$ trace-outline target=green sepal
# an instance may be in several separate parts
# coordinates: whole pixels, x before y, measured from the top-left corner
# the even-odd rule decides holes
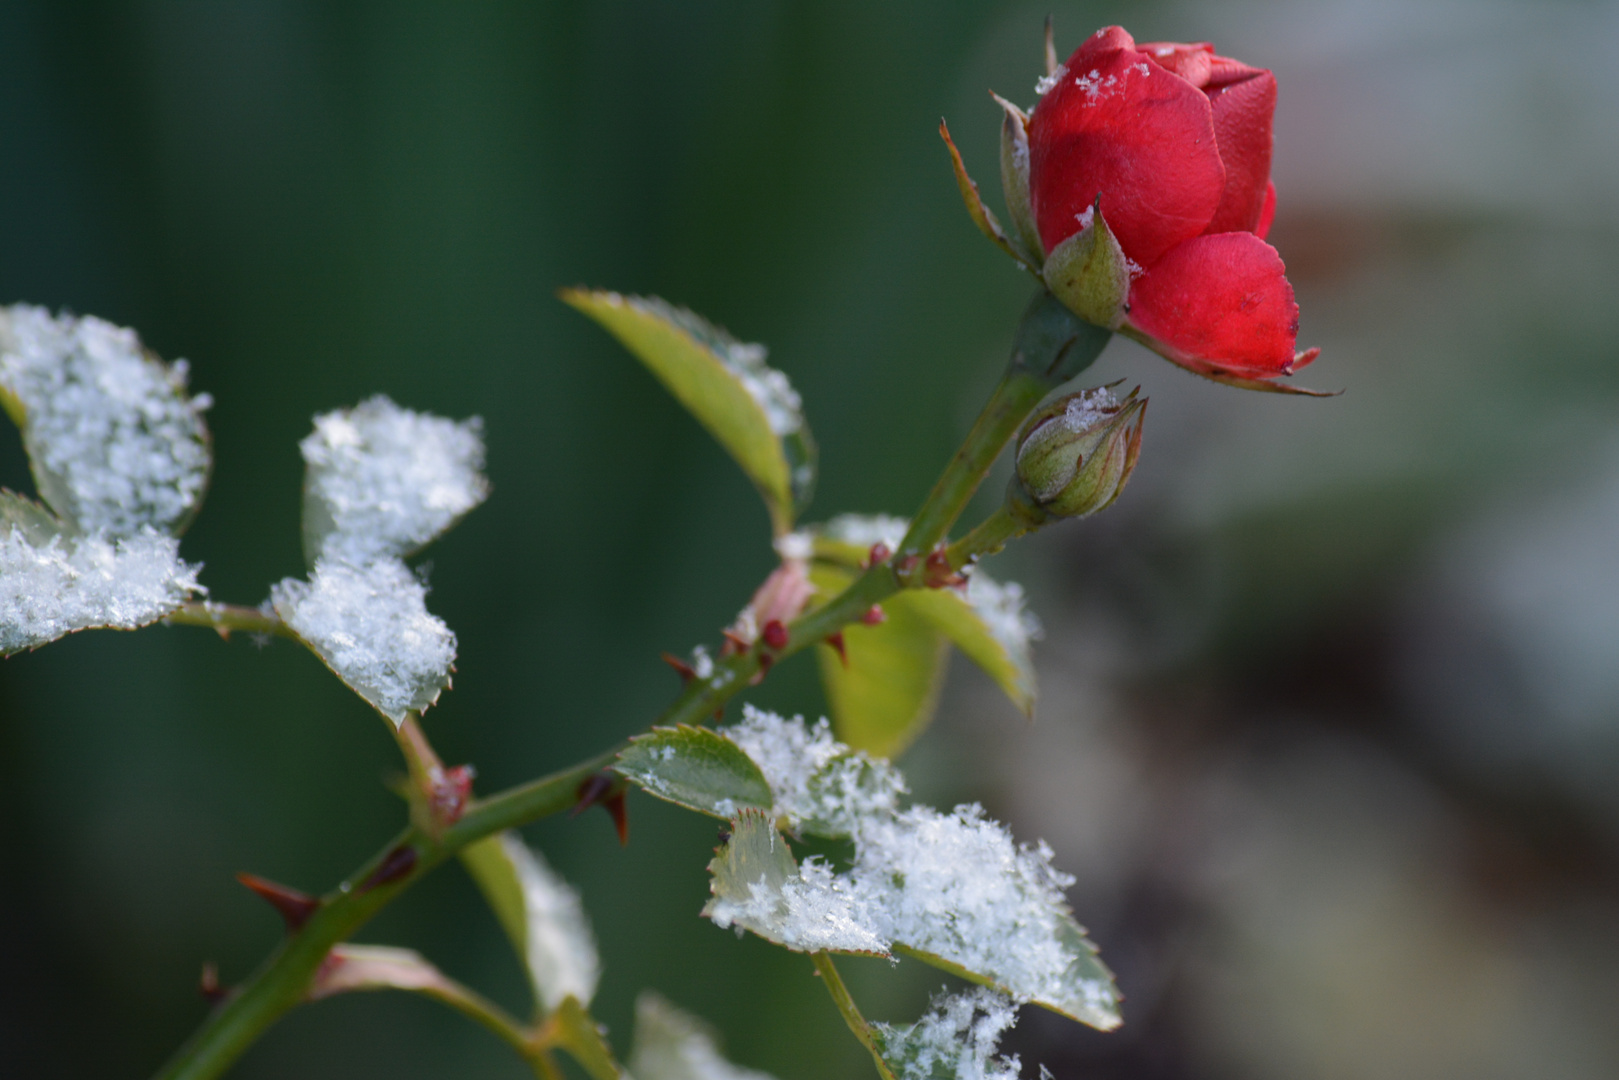
[[[654,297],[629,297],[608,291],[564,289],[559,298],[600,323],[633,353],[722,445],[762,494],[777,535],[785,534],[812,496],[816,477],[817,450],[796,398],[784,376],[765,365],[763,346],[744,343],[691,312]]]
[[[991,96],[1004,111],[1001,133],[1001,150],[1000,163],[1004,197],[1013,229],[1010,239],[1019,246],[1025,262],[1031,266],[1041,266],[1045,259],[1044,250],[1033,215],[1029,182],[1029,149],[1027,133],[1028,117],[1019,107],[992,92]]]
[[[775,800],[764,774],[743,751],[723,735],[706,728],[682,725],[675,728],[658,728],[635,738],[616,760],[612,769],[650,794],[682,807],[728,820],[746,808],[770,812]]]
[[[1130,263],[1102,215],[1099,195],[1090,224],[1061,242],[1047,256],[1041,274],[1048,288],[1067,307],[1085,321],[1112,330],[1118,329],[1123,323],[1131,280]]]
[[[853,623],[842,630],[847,665],[831,645],[816,650],[835,733],[838,739],[854,749],[892,760],[925,730],[934,717],[948,657],[946,637],[931,618],[918,611],[919,592],[906,591],[889,598],[882,606],[887,619],[875,626]],[[812,565],[810,576],[821,597],[835,597],[854,580],[853,574],[823,563]]]
[[[956,182],[969,216],[982,233],[1004,252],[1032,273],[1038,273],[1038,262],[1032,261],[1014,246],[1005,233],[995,215],[984,203],[977,184],[969,175],[959,151],[950,135],[946,122],[941,118],[939,132],[949,151]]]

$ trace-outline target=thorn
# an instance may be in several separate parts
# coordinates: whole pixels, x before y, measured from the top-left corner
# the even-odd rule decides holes
[[[629,835],[626,794],[625,790],[621,790],[605,799],[602,804],[612,819],[621,847],[627,846]]]
[[[758,656],[758,671],[749,679],[749,685],[759,685],[764,679],[774,661],[772,656],[768,653],[761,651]]]
[[[902,558],[896,568],[899,574],[902,578],[907,577],[913,572],[920,561],[920,556],[913,553]]]
[[[872,566],[886,562],[892,555],[892,550],[881,540],[872,545],[867,559],[862,568],[868,569]]]
[[[212,1004],[218,1004],[226,999],[229,995],[228,991],[223,988],[219,982],[217,966],[214,962],[208,961],[203,964],[199,982],[199,989],[205,1000]]]
[[[611,791],[616,781],[606,773],[596,773],[582,780],[576,790],[577,802],[569,814],[570,819],[578,817],[592,806],[603,801]]]
[[[924,586],[935,589],[950,586],[965,585],[966,578],[951,567],[946,549],[942,545],[927,556],[924,572]]]
[[[667,652],[662,652],[660,659],[678,673],[683,683],[689,682],[695,675],[694,669],[687,663],[675,656]]]
[[[783,650],[788,643],[789,635],[787,628],[779,619],[772,619],[765,624],[761,636],[766,645],[775,650]]]
[[[472,782],[476,775],[476,769],[470,765],[459,765],[447,769],[435,770],[438,774],[432,778],[430,796],[431,807],[435,820],[446,826],[453,825],[462,816],[471,797]]]
[[[722,656],[746,654],[753,644],[727,628],[721,632],[726,643],[721,652]]]
[[[887,616],[880,604],[874,604],[862,614],[860,621],[866,626],[877,626],[886,621]]]
[[[374,871],[359,886],[358,892],[363,893],[408,876],[415,867],[418,857],[415,848],[408,845],[400,845],[387,853]]]
[[[270,904],[282,917],[289,933],[296,933],[320,907],[320,899],[246,872],[236,874],[237,881]]]
[[[577,802],[569,814],[569,818],[576,818],[592,806],[601,805],[612,819],[621,845],[627,845],[628,835],[627,808],[625,798],[626,785],[624,781],[605,772],[591,775],[582,781],[576,790]]]
[[[231,635],[231,629],[227,626],[217,624],[214,628],[219,637],[224,641],[228,642]]]
[[[843,632],[839,631],[830,635],[824,639],[825,643],[836,651],[840,657],[843,667],[847,669],[849,664]]]

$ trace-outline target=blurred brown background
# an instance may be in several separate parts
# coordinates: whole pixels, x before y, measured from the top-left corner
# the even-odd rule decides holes
[[[1609,69],[1619,38],[1619,4],[1351,0],[1069,5],[1054,8],[1062,52],[1110,21],[1145,39],[1203,40],[1279,75],[1276,242],[1303,304],[1301,343],[1325,350],[1299,382],[1349,392],[1326,402],[1245,394],[1197,380],[1120,341],[1086,378],[1139,380],[1153,399],[1140,471],[1107,515],[1043,533],[996,567],[1028,585],[1045,624],[1040,717],[1028,726],[964,663],[954,670],[939,725],[904,761],[919,797],[943,805],[978,797],[1080,878],[1071,898],[1127,993],[1125,1028],[1105,1037],[1029,1009],[1012,1043],[1064,1079],[1595,1080],[1619,1074],[1619,97]],[[184,548],[217,598],[255,604],[275,579],[298,572],[299,440],[313,414],[382,390],[410,407],[487,419],[494,498],[433,549],[433,607],[460,636],[459,679],[427,724],[447,758],[476,762],[486,791],[570,762],[648,724],[674,688],[655,655],[714,638],[770,564],[764,515],[733,466],[614,343],[551,297],[574,282],[662,294],[764,343],[801,391],[824,455],[814,517],[913,508],[992,382],[1029,285],[967,223],[934,130],[943,113],[985,189],[994,189],[997,115],[985,88],[1032,103],[1045,5],[967,3],[77,4],[0,2],[0,295],[131,324],[215,397],[215,487]],[[153,1070],[203,1015],[194,980],[205,958],[239,980],[277,939],[276,917],[231,881],[238,869],[324,890],[388,836],[401,811],[382,786],[396,755],[375,717],[306,654],[157,627],[138,634],[87,633],[0,666],[0,1074],[36,1077],[138,1076]],[[863,1075],[868,1066],[801,960],[698,920],[712,826],[638,796],[623,852],[603,817],[541,824],[528,834],[585,893],[607,961],[601,1015],[625,1037],[634,993],[648,985],[720,1025],[735,1059],[788,1080]],[[400,994],[328,1002],[292,1015],[237,1067],[239,1077],[520,1077],[518,1062],[462,1019]],[[514,1006],[523,977],[468,883],[454,870],[433,877],[367,929],[366,940],[407,943]],[[914,1018],[941,976],[913,963],[849,965],[868,1015]],[[795,712],[820,708],[811,663],[777,671],[755,700]],[[28,487],[21,448],[0,437],[0,485]]]

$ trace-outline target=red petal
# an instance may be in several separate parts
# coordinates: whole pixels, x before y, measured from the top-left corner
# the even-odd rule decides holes
[[[1225,184],[1209,102],[1204,93],[1135,50],[1128,34],[1115,26],[1099,32],[1072,54],[1056,83],[1035,108],[1029,123],[1031,196],[1038,229],[1047,251],[1080,229],[1080,218],[1101,195],[1102,212],[1129,259],[1149,267],[1169,248],[1204,231],[1220,203]]]
[[[1213,47],[1210,43],[1192,43],[1154,42],[1138,45],[1139,50],[1149,55],[1164,68],[1178,75],[1200,89],[1206,87],[1215,57]]]
[[[1205,232],[1255,231],[1264,205],[1272,158],[1272,123],[1276,101],[1276,81],[1271,71],[1247,69],[1249,73],[1208,89],[1220,158],[1225,170],[1225,184],[1221,202]]]
[[[1254,230],[1255,235],[1262,240],[1266,238],[1273,222],[1276,208],[1276,189],[1273,181],[1267,183],[1265,198],[1260,214],[1258,222]]]
[[[1294,349],[1300,312],[1277,251],[1251,233],[1233,232],[1196,237],[1175,247],[1131,287],[1128,324],[1153,340],[1153,348],[1175,362],[1194,371],[1264,379],[1291,372],[1296,365]]]

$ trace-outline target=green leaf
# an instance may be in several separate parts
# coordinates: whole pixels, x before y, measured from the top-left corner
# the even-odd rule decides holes
[[[741,342],[691,312],[654,297],[628,297],[605,291],[566,289],[559,294],[564,301],[597,321],[624,344],[728,451],[763,495],[777,535],[786,533],[811,496],[816,476],[816,448],[801,412],[800,399],[783,374],[765,365],[765,347]]]
[[[650,733],[634,738],[630,747],[622,752],[612,768],[651,794],[686,808],[728,820],[747,807],[769,813],[774,801],[770,786],[756,764],[732,742],[711,729],[682,725],[676,728],[654,728]]]
[[[562,1000],[548,1022],[556,1044],[568,1052],[593,1080],[619,1080],[622,1073],[604,1037],[603,1030],[577,998],[570,995]]]
[[[877,626],[853,624],[843,629],[847,667],[835,649],[825,645],[816,650],[836,734],[842,742],[880,757],[893,758],[910,745],[930,723],[936,710],[947,658],[947,641],[934,622],[917,609],[915,593],[897,594],[882,605],[887,619]],[[811,567],[811,579],[822,597],[837,596],[853,579],[853,575],[823,563]]]
[[[767,1074],[734,1066],[722,1057],[718,1041],[712,1029],[699,1019],[677,1008],[655,993],[646,990],[637,999],[634,1047],[629,1070],[637,1080],[774,1080]]]
[[[62,535],[68,528],[42,506],[23,496],[5,489],[0,489],[0,540],[17,531],[29,546],[37,548],[47,545],[52,539]]]
[[[513,830],[491,836],[462,850],[461,858],[500,922],[529,973],[537,1003],[547,1011],[557,1010],[568,1000],[588,1006],[599,981],[600,965],[595,942],[578,894],[549,867]]]
[[[1032,716],[1036,698],[1036,678],[1030,648],[1031,639],[1038,633],[1038,627],[1022,609],[1023,590],[1014,583],[998,584],[976,568],[965,593],[954,589],[914,590],[903,594],[902,606],[918,615],[983,669],[1025,715]]]

